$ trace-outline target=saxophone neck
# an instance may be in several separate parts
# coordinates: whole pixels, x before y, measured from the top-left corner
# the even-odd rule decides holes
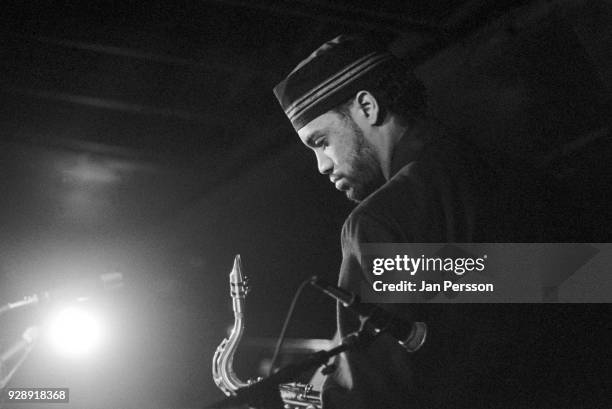
[[[234,324],[228,338],[224,339],[217,349],[213,358],[213,378],[218,387],[228,395],[234,394],[236,390],[247,385],[249,382],[244,382],[236,377],[233,367],[233,358],[243,334],[244,328],[244,323],[243,319],[244,311],[244,302],[248,290],[246,277],[242,274],[242,266],[240,255],[235,255],[234,264],[229,276],[230,282],[230,294],[232,298],[232,303],[234,315]]]

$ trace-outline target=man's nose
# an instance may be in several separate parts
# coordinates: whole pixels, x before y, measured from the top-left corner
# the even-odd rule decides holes
[[[333,163],[329,157],[322,152],[315,151],[315,155],[316,153],[317,163],[318,169],[321,174],[328,174],[332,172],[333,168]]]

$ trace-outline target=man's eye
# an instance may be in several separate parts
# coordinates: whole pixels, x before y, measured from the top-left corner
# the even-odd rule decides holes
[[[325,147],[327,146],[327,142],[326,142],[325,138],[319,138],[314,142],[313,146],[317,148],[321,147]]]

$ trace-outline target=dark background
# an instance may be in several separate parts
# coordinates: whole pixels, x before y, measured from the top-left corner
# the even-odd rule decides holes
[[[14,378],[11,386],[70,386],[72,408],[199,407],[221,397],[210,376],[211,358],[232,319],[227,280],[234,254],[241,253],[253,289],[248,298],[246,342],[236,360],[240,378],[254,377],[258,358],[271,355],[270,349],[249,347],[259,339],[276,337],[293,293],[302,280],[316,273],[334,282],[340,262],[339,229],[352,206],[317,173],[314,158],[302,147],[271,92],[274,85],[317,46],[341,33],[371,30],[389,39],[391,50],[414,66],[428,90],[431,114],[452,130],[462,132],[502,167],[527,169],[547,181],[548,204],[541,212],[557,241],[609,242],[610,130],[610,93],[612,85],[612,8],[602,1],[515,2],[446,0],[401,2],[309,1],[209,1],[159,2],[3,2],[0,20],[0,164],[0,298],[2,304],[45,289],[87,290],[101,273],[122,271],[125,287],[89,302],[106,316],[108,339],[96,356],[67,362],[40,343]],[[330,338],[334,332],[334,303],[308,291],[297,307],[291,338]],[[55,305],[16,312],[1,318],[0,345],[5,350],[27,326],[43,320]]]

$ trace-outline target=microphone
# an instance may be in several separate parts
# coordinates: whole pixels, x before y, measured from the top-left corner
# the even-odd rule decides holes
[[[423,322],[409,322],[373,304],[368,304],[362,303],[358,295],[331,284],[315,276],[310,279],[310,284],[322,292],[340,302],[346,308],[356,313],[361,318],[365,320],[364,326],[369,325],[372,330],[375,334],[386,332],[395,338],[401,346],[409,352],[414,352],[421,348],[425,342],[427,334],[427,325]]]

